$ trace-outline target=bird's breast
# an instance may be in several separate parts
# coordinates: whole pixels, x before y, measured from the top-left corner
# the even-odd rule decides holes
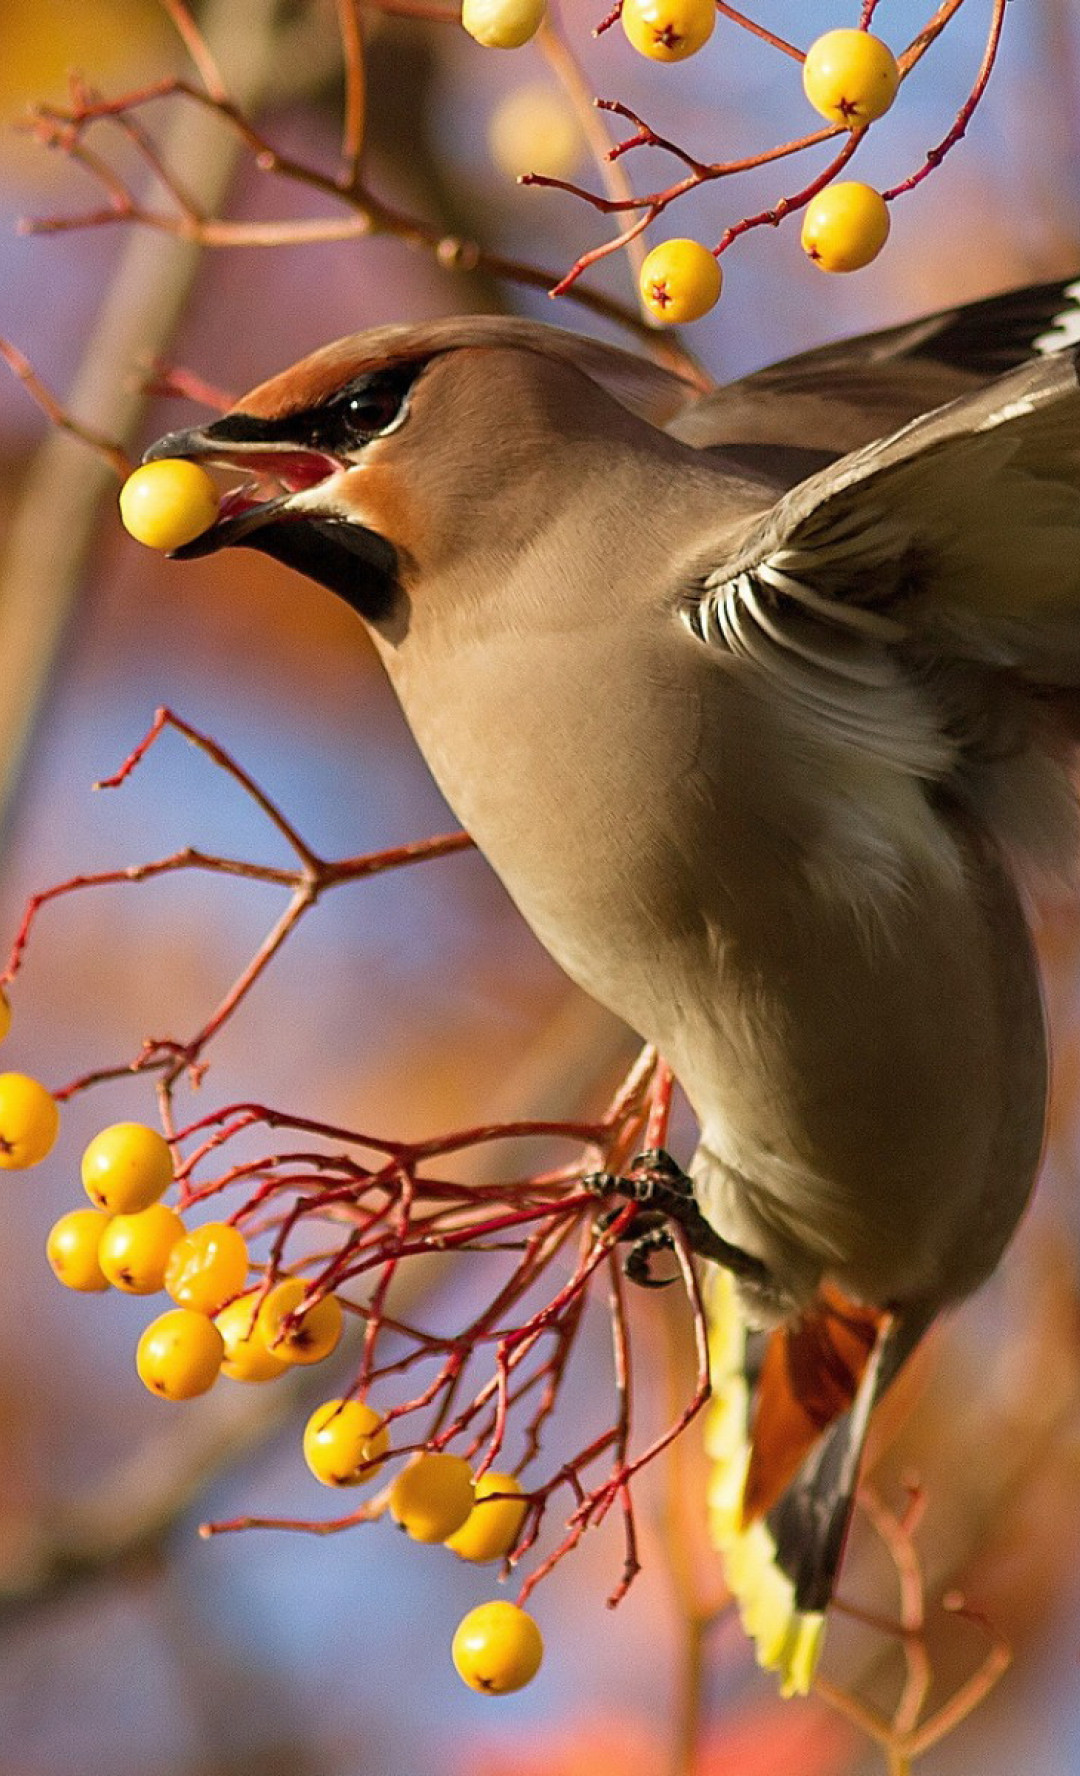
[[[701,774],[702,714],[699,688],[663,655],[628,647],[619,633],[573,635],[540,630],[525,640],[511,631],[413,663],[402,654],[387,663],[412,729],[443,794],[494,868],[539,939],[569,975],[637,1029],[647,1031],[656,1016],[655,999],[670,1001],[672,977],[691,948],[705,942],[709,903],[716,891],[714,864],[721,815]]]

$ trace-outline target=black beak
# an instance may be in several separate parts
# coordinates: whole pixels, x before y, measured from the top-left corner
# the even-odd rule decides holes
[[[145,452],[143,461],[185,457],[242,473],[251,470],[252,480],[224,498],[218,520],[196,539],[169,553],[172,559],[191,560],[231,546],[249,547],[278,560],[340,596],[370,622],[386,617],[400,595],[397,552],[381,535],[333,511],[295,510],[290,505],[296,494],[329,479],[345,466],[339,459],[283,435],[284,424],[238,413],[227,415],[209,425],[166,434]],[[288,490],[259,498],[259,479],[268,477]]]

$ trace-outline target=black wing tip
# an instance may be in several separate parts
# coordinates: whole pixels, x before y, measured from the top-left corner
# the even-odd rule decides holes
[[[911,355],[927,357],[956,369],[993,376],[1014,368],[1032,357],[1070,346],[1078,335],[1066,325],[1073,315],[1080,328],[1080,271],[1067,277],[1013,289],[949,310]],[[1059,341],[1052,336],[1058,328],[1062,334]]]

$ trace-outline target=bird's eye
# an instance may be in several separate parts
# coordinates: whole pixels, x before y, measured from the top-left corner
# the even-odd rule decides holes
[[[361,377],[341,391],[312,416],[310,439],[311,446],[335,453],[344,452],[386,432],[402,417],[408,393],[422,366],[418,361],[394,366]]]
[[[369,434],[380,431],[393,422],[400,408],[401,402],[398,390],[382,387],[351,396],[344,404],[344,411],[349,422],[357,427],[358,431]]]

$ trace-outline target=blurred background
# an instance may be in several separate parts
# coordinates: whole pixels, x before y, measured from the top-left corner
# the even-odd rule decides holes
[[[689,1470],[643,1490],[645,1572],[614,1615],[602,1607],[621,1562],[617,1536],[591,1537],[536,1598],[550,1650],[541,1678],[518,1697],[492,1703],[463,1689],[446,1654],[459,1615],[490,1594],[491,1577],[374,1526],[334,1539],[258,1533],[199,1542],[197,1522],[255,1511],[320,1517],[329,1507],[298,1455],[303,1399],[271,1406],[234,1387],[167,1410],[136,1382],[131,1349],[148,1312],[138,1300],[68,1296],[49,1275],[41,1249],[50,1223],[77,1200],[78,1153],[105,1121],[155,1116],[145,1079],[107,1086],[70,1106],[56,1153],[41,1171],[4,1178],[0,1342],[0,1776],[465,1776],[663,1776],[698,1639],[662,1510]],[[31,892],[75,873],[137,863],[189,844],[282,863],[280,843],[234,785],[173,736],[121,792],[92,796],[165,703],[233,751],[326,856],[355,854],[451,826],[351,612],[264,558],[238,551],[180,568],[121,535],[108,477],[93,456],[49,428],[14,380],[0,386],[0,541],[7,549],[0,618],[5,674],[0,785],[6,798],[0,950]],[[119,226],[30,238],[15,231],[20,215],[65,215],[101,201],[77,170],[12,127],[29,100],[62,101],[69,67],[112,94],[186,68],[176,36],[154,0],[0,0],[0,328],[89,422],[142,444],[201,411],[181,401],[138,406],[149,353],[237,392],[334,336],[386,321],[498,306],[589,329],[585,311],[482,275],[448,271],[394,239],[204,253]],[[1079,1773],[1080,1488],[1076,1113],[1080,1102],[1080,942],[1073,908],[1042,910],[1058,1087],[1044,1188],[1001,1275],[939,1338],[908,1388],[919,1409],[891,1436],[882,1489],[915,1466],[928,1488],[923,1558],[935,1587],[960,1585],[1014,1645],[1014,1667],[974,1717],[918,1765],[929,1776]],[[514,1111],[571,1112],[602,1101],[626,1051],[624,1037],[566,987],[478,858],[468,855],[330,896],[213,1048],[205,1105],[254,1097],[338,1122],[410,1137]],[[858,277],[824,279],[799,252],[796,228],[755,230],[727,256],[724,299],[686,342],[720,379],[826,339],[1023,282],[1080,272],[1080,22],[1068,0],[1034,0],[1008,16],[1000,64],[964,144],[895,211],[888,250]],[[135,1054],[144,1036],[186,1035],[205,1018],[281,907],[275,889],[191,876],[78,896],[44,914],[13,996],[16,1023],[3,1062],[53,1084]],[[556,88],[540,51],[483,52],[459,31],[367,10],[370,183],[387,202],[557,273],[603,237],[604,221],[570,196],[516,188],[505,169],[522,147],[504,107],[524,87]],[[616,31],[591,41],[599,10],[566,0],[560,15],[594,92],[618,96],[708,160],[752,153],[807,127],[791,64],[724,20],[704,53],[676,70],[644,64]],[[340,136],[341,77],[332,1],[221,0],[202,9],[229,80],[254,97],[264,130],[283,151],[333,170]],[[779,1706],[726,1618],[706,1636],[699,1776],[801,1776],[885,1769],[882,1755],[817,1702]],[[989,0],[968,0],[860,157],[864,177],[891,185],[944,135],[975,75],[990,15]],[[174,146],[184,172],[223,187],[228,215],[255,220],[331,213],[325,198],[257,172],[215,131],[190,125]],[[806,179],[767,171],[704,191],[658,230],[707,238]],[[885,1699],[896,1663],[843,1626],[827,1669]],[[982,1642],[971,1625],[944,1619],[931,1636],[941,1696],[977,1666]],[[753,16],[799,42],[808,37],[806,0],[759,0]],[[928,16],[907,0],[881,0],[876,28],[899,49]],[[593,285],[628,303],[633,289],[622,258],[600,266]],[[640,153],[625,164],[640,187],[667,182],[669,161]],[[812,32],[858,20],[856,5],[814,6]],[[688,1527],[699,1603],[717,1583]],[[874,1547],[859,1534],[851,1566],[874,1575]],[[660,1344],[659,1305],[645,1304],[641,1329]]]

